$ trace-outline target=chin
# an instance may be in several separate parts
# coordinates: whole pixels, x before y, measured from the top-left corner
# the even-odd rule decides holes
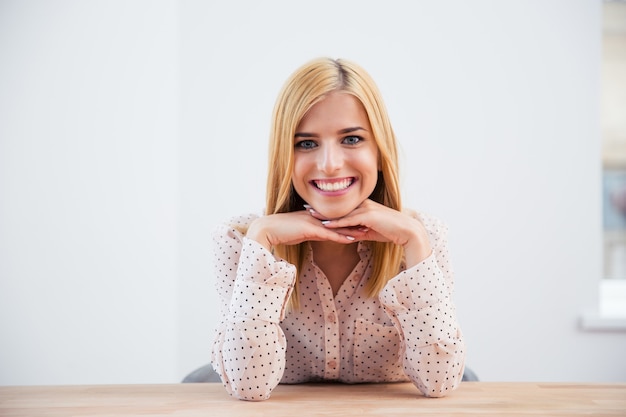
[[[341,218],[347,215],[353,211],[356,207],[353,208],[340,210],[342,209],[333,209],[319,210],[316,208],[317,211],[320,215],[329,220],[333,220]]]

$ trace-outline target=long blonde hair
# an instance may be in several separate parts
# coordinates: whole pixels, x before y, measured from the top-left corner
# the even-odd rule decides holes
[[[270,136],[269,157],[266,199],[266,215],[301,210],[304,203],[292,187],[292,176],[294,161],[294,136],[298,125],[306,113],[329,93],[335,91],[340,91],[353,95],[364,105],[379,152],[380,166],[378,182],[370,198],[393,209],[402,211],[398,170],[398,160],[396,140],[382,97],[375,83],[366,71],[356,64],[342,59],[318,58],[307,63],[295,71],[286,82],[279,95],[274,108]],[[367,295],[371,297],[377,296],[388,280],[398,273],[403,255],[403,247],[391,243],[371,242],[373,253],[373,264],[372,273],[366,286]],[[275,255],[295,265],[299,272],[305,256],[305,242],[297,245],[280,245],[273,248]],[[290,303],[292,307],[299,307],[297,279]]]

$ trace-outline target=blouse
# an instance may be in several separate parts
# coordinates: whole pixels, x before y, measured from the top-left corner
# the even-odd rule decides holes
[[[411,381],[425,396],[440,397],[454,389],[462,379],[465,358],[464,343],[451,298],[453,290],[453,274],[448,257],[447,228],[439,219],[417,213],[428,233],[433,250],[429,257],[411,268],[401,267],[396,276],[389,280],[377,297],[368,297],[363,290],[372,270],[372,255],[369,242],[358,242],[359,262],[334,296],[329,282],[316,263],[310,245],[299,273],[299,308],[287,310],[286,306],[296,278],[296,266],[276,257],[264,247],[242,233],[258,215],[237,217],[217,227],[213,234],[213,261],[221,317],[212,348],[211,362],[229,395],[246,400],[265,400],[279,383],[297,383],[321,381],[334,381],[348,383]]]

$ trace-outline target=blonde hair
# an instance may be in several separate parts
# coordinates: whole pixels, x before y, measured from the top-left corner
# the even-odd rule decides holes
[[[370,198],[393,209],[402,210],[398,170],[398,158],[396,141],[382,97],[375,83],[366,71],[356,64],[342,59],[318,58],[303,65],[290,76],[281,90],[274,108],[270,139],[266,202],[266,214],[274,214],[302,210],[304,202],[297,194],[292,185],[292,176],[294,161],[294,136],[298,125],[309,109],[331,92],[339,91],[353,95],[361,102],[367,114],[379,152],[380,166],[378,182]],[[404,252],[401,246],[386,242],[371,242],[373,253],[373,266],[372,273],[366,286],[366,294],[371,297],[377,296],[389,279],[398,273]],[[275,255],[295,265],[299,272],[305,256],[305,242],[297,245],[280,245],[273,248]],[[290,303],[292,307],[299,307],[297,279]]]

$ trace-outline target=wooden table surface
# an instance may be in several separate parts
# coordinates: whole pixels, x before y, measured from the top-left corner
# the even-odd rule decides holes
[[[73,416],[265,416],[277,417],[320,416],[414,416],[418,415],[543,416],[626,416],[626,384],[501,383],[491,382],[463,382],[456,391],[444,398],[424,398],[411,383],[346,385],[340,384],[319,384],[279,385],[269,400],[258,402],[241,401],[228,396],[220,383],[154,385],[50,386],[36,387],[0,387],[0,417]]]

